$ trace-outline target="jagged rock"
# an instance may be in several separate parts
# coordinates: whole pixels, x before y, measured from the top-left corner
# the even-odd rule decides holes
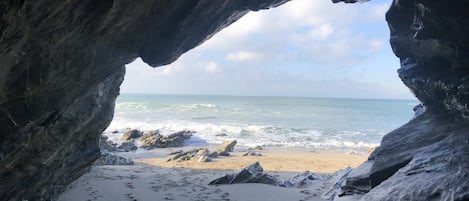
[[[263,150],[264,148],[264,146],[258,145],[254,147],[253,150]]]
[[[345,185],[347,178],[347,177],[353,169],[349,167],[347,167],[336,172],[330,177],[329,181],[332,185],[327,191],[323,193],[322,198],[328,200],[334,200],[338,194],[340,194],[341,187]]]
[[[133,141],[125,141],[127,142],[122,142],[122,144],[117,147],[117,151],[124,152],[134,151],[137,150],[137,146],[135,145]]]
[[[189,139],[195,131],[183,130],[182,131],[176,132],[171,134],[167,136],[163,136],[157,131],[151,132],[144,135],[140,138],[140,142],[143,143],[141,147],[146,149],[161,148],[180,146],[184,141],[185,140]]]
[[[117,151],[117,144],[109,140],[106,140],[109,138],[103,135],[100,135],[99,143],[99,147],[101,151],[106,151],[113,152]]]
[[[139,139],[142,145],[140,146],[143,148],[148,149],[159,148],[158,146],[160,143],[160,138],[162,138],[162,135],[158,133],[149,133],[145,134]]]
[[[179,153],[178,153],[174,156],[168,159],[167,162],[172,161],[176,161],[178,162],[192,160],[196,160],[199,162],[209,162],[211,161],[210,156],[210,152],[208,149],[204,148],[200,148],[198,149],[194,149],[187,151]]]
[[[256,162],[245,168],[238,173],[234,174],[225,175],[225,176],[218,178],[210,182],[209,185],[229,184],[242,183],[260,183],[278,186],[284,183],[274,177],[267,174],[263,172],[263,169],[259,162]]]
[[[414,114],[414,118],[423,114],[424,114],[425,110],[426,112],[426,108],[423,104],[419,104],[417,105],[413,108]]]
[[[291,178],[285,181],[284,182],[282,186],[287,187],[291,187],[302,188],[310,186],[313,182],[314,181],[320,181],[324,179],[323,177],[317,174],[313,173],[309,171],[306,171],[302,173],[294,176]]]
[[[104,152],[99,159],[95,161],[94,165],[134,165],[134,162],[130,159],[128,159],[124,157]]]
[[[134,129],[129,131],[128,131],[124,133],[121,139],[123,141],[127,141],[138,138],[142,136],[142,132],[140,130]]]
[[[218,156],[227,156],[231,155],[228,153],[233,151],[235,146],[237,143],[237,141],[236,140],[232,140],[230,141],[226,141],[221,144],[223,145],[221,145],[214,151],[212,155],[215,157]]]
[[[260,153],[258,153],[252,150],[248,150],[248,151],[242,154],[241,157],[250,156],[262,156],[262,154]]]
[[[215,134],[215,136],[221,137],[226,136],[228,135],[225,133],[217,133],[219,134]]]

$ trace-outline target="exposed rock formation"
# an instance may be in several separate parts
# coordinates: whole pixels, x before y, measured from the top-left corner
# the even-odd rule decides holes
[[[121,139],[122,141],[126,141],[138,138],[142,136],[142,132],[136,129],[135,129],[128,131],[124,133]]]
[[[99,159],[95,161],[94,165],[134,165],[134,162],[130,159],[121,156],[115,155],[107,152],[103,152],[105,153],[102,153],[101,157],[97,158]]]
[[[239,172],[235,174],[229,174],[222,177],[216,179],[210,182],[209,185],[229,184],[244,183],[259,183],[272,185],[279,186],[283,184],[283,182],[282,182],[276,178],[263,172],[263,169],[259,162],[255,162],[249,166],[244,168]]]
[[[408,123],[388,134],[384,137],[379,148],[374,151],[365,164],[351,172],[345,186],[341,188],[344,194],[355,193],[365,193],[361,200],[371,201],[412,200],[418,201],[431,200],[469,200],[469,17],[469,0],[459,0],[450,2],[414,0],[399,1],[395,0],[386,15],[391,33],[390,41],[394,52],[401,62],[401,67],[398,72],[401,79],[425,106],[425,110]]]
[[[232,0],[221,1],[201,0],[188,1],[152,0],[131,1],[127,0],[79,1],[65,1],[26,0],[22,1],[0,1],[0,181],[9,181],[0,183],[0,200],[45,200],[56,197],[68,183],[82,175],[99,156],[98,137],[111,121],[113,113],[115,99],[119,92],[119,86],[124,76],[124,65],[139,57],[152,66],[171,63],[185,52],[201,43],[251,10],[257,10],[279,5],[287,0],[248,0],[244,1]]]
[[[235,146],[237,143],[237,141],[235,140],[229,140],[231,141],[226,141],[221,144],[213,153],[214,156],[227,156],[231,155],[228,153],[233,151]]]
[[[190,138],[194,132],[195,131],[183,130],[171,134],[167,136],[165,136],[161,135],[158,131],[153,131],[148,133],[144,135],[140,138],[140,142],[143,143],[141,147],[146,149],[161,148],[172,147],[179,146],[184,143],[184,141]]]

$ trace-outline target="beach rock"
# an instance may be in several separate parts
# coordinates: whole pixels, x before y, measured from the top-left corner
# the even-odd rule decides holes
[[[100,135],[99,143],[99,147],[101,151],[104,151],[113,152],[117,151],[117,144],[112,142],[113,141],[107,140],[109,138],[103,135]]]
[[[128,159],[124,157],[108,153],[109,152],[104,152],[99,159],[95,161],[94,165],[134,165],[134,162],[130,159]]]
[[[128,131],[124,133],[121,139],[122,141],[126,141],[138,138],[142,136],[142,132],[140,130],[134,129],[129,131]]]
[[[210,152],[208,149],[204,148],[200,148],[196,149],[193,149],[191,150],[178,153],[174,156],[169,158],[167,161],[167,162],[172,161],[176,161],[178,162],[192,160],[196,160],[199,162],[209,162],[211,161],[210,156]]]
[[[118,130],[114,130],[110,132],[113,134],[119,133],[119,131]]]
[[[258,145],[254,147],[253,150],[263,150],[264,148],[264,146]]]
[[[231,155],[228,153],[233,151],[235,146],[237,143],[237,141],[236,140],[232,140],[230,141],[226,141],[222,143],[223,144],[219,146],[219,148],[215,149],[217,150],[213,152],[213,156],[227,156]]]
[[[225,133],[219,133],[214,136],[216,136],[220,137],[227,136],[229,136]]]
[[[117,151],[124,152],[134,151],[137,150],[137,146],[135,145],[133,141],[125,141],[127,142],[122,142],[122,144],[117,147]]]
[[[353,169],[351,167],[347,167],[336,172],[332,175],[331,175],[329,179],[329,183],[331,183],[331,187],[325,192],[320,196],[324,199],[329,200],[335,200],[340,193],[341,191],[341,187],[345,185],[348,176]]]
[[[147,133],[140,138],[140,142],[143,143],[141,147],[149,150],[150,149],[158,148],[175,147],[179,146],[183,144],[185,140],[189,139],[195,131],[183,130],[182,131],[176,132],[171,134],[167,136],[163,136],[158,132],[160,131],[155,131]]]
[[[241,157],[250,156],[262,156],[262,154],[260,153],[258,153],[252,150],[248,150],[248,151],[242,154]]]
[[[310,186],[314,181],[322,181],[324,178],[321,176],[317,174],[313,173],[309,171],[306,171],[302,173],[294,176],[291,178],[283,182],[282,186],[290,188],[290,187],[303,188]]]
[[[233,174],[229,174],[222,177],[216,179],[210,182],[209,185],[231,184],[242,183],[259,183],[273,185],[278,186],[283,184],[283,182],[282,182],[276,178],[263,172],[263,169],[259,162],[256,162],[247,167],[243,168],[239,173]]]
[[[141,146],[141,147],[149,150],[150,149],[156,148],[160,148],[161,147],[160,143],[161,144],[160,138],[164,137],[161,134],[157,133],[146,133],[139,139],[142,145]]]

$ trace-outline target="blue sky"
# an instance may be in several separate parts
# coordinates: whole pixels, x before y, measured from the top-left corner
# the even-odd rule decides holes
[[[127,73],[121,89],[122,93],[202,94],[239,95],[284,96],[365,98],[382,98],[413,99],[414,97],[399,79],[396,72],[399,67],[399,62],[392,52],[388,42],[389,34],[384,15],[391,1],[378,0],[356,4],[332,4],[330,0],[294,0],[277,8],[255,12],[251,12],[230,26],[219,32],[206,42],[181,56],[177,61],[169,65],[153,69],[139,59],[127,66]]]

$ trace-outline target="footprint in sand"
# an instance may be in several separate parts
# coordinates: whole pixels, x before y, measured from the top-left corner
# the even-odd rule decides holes
[[[126,185],[126,187],[131,188],[129,189],[134,189],[136,187],[134,187],[132,182],[127,182]]]
[[[132,201],[138,201],[133,195],[132,193],[129,193],[125,195]]]
[[[152,190],[156,192],[161,191],[159,190],[163,187],[156,185],[152,186],[151,185]]]

